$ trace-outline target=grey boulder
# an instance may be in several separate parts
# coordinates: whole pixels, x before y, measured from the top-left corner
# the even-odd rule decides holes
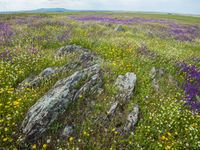
[[[116,99],[117,97],[118,99],[123,97],[123,101],[126,101],[131,95],[132,97],[133,92],[136,82],[136,74],[128,72],[129,73],[127,73],[123,76],[124,75],[119,75],[117,79],[116,80],[115,84],[116,86],[119,90],[120,91],[118,95],[116,95]]]

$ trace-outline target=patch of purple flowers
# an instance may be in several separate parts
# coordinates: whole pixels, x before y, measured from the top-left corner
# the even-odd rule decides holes
[[[185,73],[186,75],[185,79],[184,80],[184,84],[182,88],[185,92],[185,97],[187,97],[183,100],[188,101],[186,102],[188,103],[184,104],[189,106],[191,110],[194,110],[198,112],[199,114],[200,110],[200,102],[197,98],[197,96],[200,96],[200,72],[198,67],[194,65],[190,65],[185,61],[178,61],[177,59],[173,58],[169,59],[171,60],[166,60],[166,62],[170,62],[176,64],[174,67],[179,70],[177,71],[180,73]],[[151,58],[152,59],[165,59],[162,56],[151,50],[149,50],[147,46],[143,45],[141,47],[137,49],[136,53],[140,55],[144,55]],[[196,57],[189,57],[192,59],[189,61],[193,60],[195,61],[193,62],[198,64],[200,61],[200,59]]]
[[[185,25],[180,25],[174,22],[175,21],[168,20],[148,19],[140,18],[136,17],[119,19],[117,18],[122,18],[121,16],[111,15],[74,15],[70,18],[74,20],[85,21],[92,21],[107,22],[117,24],[140,24],[144,24],[148,26],[146,27],[152,31],[147,34],[151,36],[154,35],[163,39],[169,38],[169,37],[175,40],[187,41],[191,41],[196,38],[199,38],[200,36],[200,27],[196,25],[191,26]],[[153,24],[160,24],[165,26],[159,27],[158,27],[155,25]]]
[[[185,104],[188,105],[189,105],[191,109],[196,110],[199,112],[200,112],[200,102],[197,98],[200,94],[200,72],[197,67],[193,65],[189,65],[185,62],[184,61],[179,61],[175,67],[179,69],[179,71],[186,74],[185,82],[184,85],[185,95],[187,96],[186,101],[189,102]]]

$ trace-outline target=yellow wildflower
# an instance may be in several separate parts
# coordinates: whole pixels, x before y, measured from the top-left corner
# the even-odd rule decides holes
[[[32,149],[36,149],[36,145],[34,144],[32,147]]]
[[[46,148],[47,146],[47,144],[43,144],[43,148]]]
[[[162,140],[165,140],[165,136],[162,136]]]
[[[72,141],[73,139],[73,137],[69,137],[71,138],[68,140]]]

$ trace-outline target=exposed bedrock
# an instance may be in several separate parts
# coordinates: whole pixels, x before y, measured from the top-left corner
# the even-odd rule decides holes
[[[75,103],[79,96],[87,92],[91,93],[97,90],[103,84],[102,77],[103,74],[101,68],[100,70],[100,65],[97,64],[82,70],[74,73],[70,76],[61,80],[57,81],[55,85],[41,98],[29,109],[27,113],[25,118],[22,123],[23,138],[22,142],[27,142],[32,140],[36,140],[42,136],[44,134],[63,112],[67,110],[69,105],[73,102]],[[83,81],[87,82],[85,84],[80,86],[80,88],[77,88],[77,84],[78,85],[83,82]]]

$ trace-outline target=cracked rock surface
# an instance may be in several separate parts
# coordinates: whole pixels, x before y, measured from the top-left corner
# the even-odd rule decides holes
[[[25,118],[22,123],[23,139],[24,142],[37,139],[43,135],[57,119],[62,113],[68,109],[69,104],[73,103],[71,102],[76,102],[78,96],[83,93],[87,92],[93,87],[95,87],[92,92],[102,85],[102,79],[101,81],[102,73],[100,67],[101,66],[97,64],[82,70],[74,73],[70,76],[66,78],[60,80],[56,82],[56,83],[47,93],[34,104],[28,111]],[[78,84],[82,81],[88,79],[90,80],[84,85],[81,88],[77,89],[76,86]]]

